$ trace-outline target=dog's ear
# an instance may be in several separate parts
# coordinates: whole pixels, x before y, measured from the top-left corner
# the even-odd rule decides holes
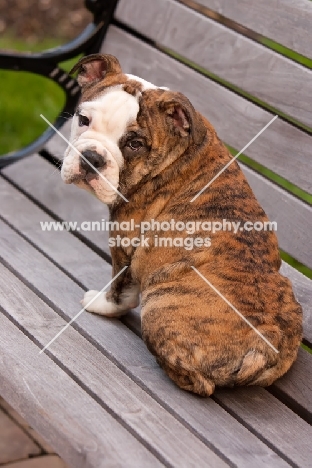
[[[105,55],[101,54],[93,54],[84,57],[80,59],[78,63],[71,69],[70,74],[74,73],[78,70],[78,77],[77,79],[80,86],[83,87],[87,85],[103,79],[108,73],[116,74],[123,73],[119,62],[116,57],[108,54]]]
[[[182,94],[177,92],[165,91],[157,101],[158,108],[162,111],[166,113],[166,120],[169,126],[174,132],[182,137],[186,137],[191,136],[195,144],[198,145],[202,142],[207,132],[205,125],[201,116],[194,108],[188,99]]]

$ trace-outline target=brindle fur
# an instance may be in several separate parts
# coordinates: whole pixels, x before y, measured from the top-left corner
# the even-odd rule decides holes
[[[222,231],[210,234],[211,247],[198,247],[188,251],[183,248],[132,247],[112,249],[113,276],[125,265],[130,266],[113,284],[108,298],[116,303],[125,286],[139,283],[142,294],[142,334],[147,347],[156,357],[158,363],[175,383],[183,389],[205,396],[211,395],[216,386],[255,385],[268,386],[288,370],[296,358],[302,335],[302,310],[294,296],[290,281],[279,273],[281,262],[275,233],[271,231],[244,231],[237,232]],[[133,218],[136,224],[153,219],[157,221],[223,221],[268,221],[267,217],[254,195],[237,163],[233,163],[193,203],[189,202],[232,158],[209,122],[196,111],[185,97],[178,93],[158,89],[141,92],[140,111],[136,122],[132,122],[128,129],[146,138],[146,147],[132,155],[120,141],[125,163],[120,175],[120,190],[130,202],[126,204],[120,196],[110,208],[111,220],[121,222]],[[114,63],[114,71],[82,91],[82,100],[92,100],[110,85],[129,83],[123,88],[134,94],[141,91],[141,85],[128,80]],[[220,297],[197,275],[192,266],[198,269],[279,352],[278,354]],[[190,128],[173,124],[172,114],[176,108],[182,109]],[[157,231],[158,236],[200,237],[207,238],[207,232],[197,231],[194,235]],[[139,237],[138,231],[112,233],[128,237]],[[152,239],[155,233],[147,232],[146,236]]]

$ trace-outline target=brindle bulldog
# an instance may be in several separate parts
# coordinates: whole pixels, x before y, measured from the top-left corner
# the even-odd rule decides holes
[[[186,97],[180,93],[157,87],[135,76],[124,74],[117,59],[113,56],[97,54],[82,58],[71,72],[78,71],[78,81],[82,89],[81,101],[73,118],[70,141],[72,146],[66,150],[62,170],[62,180],[88,190],[109,206],[110,220],[117,223],[133,220],[133,230],[114,230],[114,236],[130,240],[123,245],[112,244],[113,278],[127,267],[114,281],[108,293],[87,292],[82,302],[88,311],[111,317],[121,316],[138,305],[141,293],[142,334],[147,347],[174,382],[182,388],[206,396],[211,395],[216,386],[255,385],[268,386],[288,370],[296,358],[302,335],[302,310],[294,296],[290,281],[279,273],[281,263],[276,236],[273,231],[240,229],[235,233],[227,229],[209,233],[210,247],[205,242],[207,231],[203,229],[203,222],[221,222],[225,219],[230,222],[251,223],[268,221],[236,161],[229,165],[200,196],[191,201],[231,160],[231,156],[211,125],[192,105]],[[131,241],[140,238],[140,224],[152,220],[160,226],[157,236],[174,237],[178,234],[183,242],[160,247],[155,241],[155,232],[151,229],[144,234],[154,242],[139,244]],[[198,229],[191,234],[193,248],[186,249],[184,242],[190,233],[169,231],[163,227],[172,221],[176,223],[195,221]]]

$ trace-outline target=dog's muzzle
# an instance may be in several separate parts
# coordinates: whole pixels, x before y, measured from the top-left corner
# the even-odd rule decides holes
[[[83,150],[85,151],[81,152],[80,159],[80,167],[82,171],[85,171],[85,174],[95,174],[97,173],[107,165],[106,158],[106,151],[104,154],[100,154],[97,152],[93,150]]]

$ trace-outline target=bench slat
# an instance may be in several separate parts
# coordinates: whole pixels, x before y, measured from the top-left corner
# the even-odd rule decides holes
[[[78,468],[103,468],[109,466],[155,467],[164,466],[123,427],[97,403],[93,400],[62,370],[48,357],[44,355],[39,355],[39,348],[30,339],[0,312],[0,375],[0,393],[28,422],[37,431],[45,435],[46,440],[55,448],[65,461]],[[15,295],[19,292],[14,290]]]
[[[33,197],[39,199],[44,207],[58,217],[65,220],[73,220],[72,214],[74,205],[78,222],[91,219],[99,220],[103,217],[108,218],[107,207],[85,192],[75,187],[69,187],[63,183],[58,173],[53,173],[53,166],[38,156],[33,156],[4,170],[7,176]],[[7,191],[11,190],[10,185],[2,183],[0,189],[8,202],[1,210],[6,219],[21,231],[31,237],[32,241],[41,246],[49,257],[58,260],[70,275],[75,276],[75,272],[79,270],[80,255],[77,259],[76,251],[84,252],[83,257],[90,258],[90,265],[94,263],[94,273],[90,271],[86,274],[87,265],[82,268],[82,273],[76,273],[77,278],[83,282],[90,281],[86,286],[99,288],[98,280],[101,267],[99,261],[89,254],[89,249],[83,251],[76,247],[76,242],[68,247],[68,260],[58,248],[58,239],[65,239],[69,234],[65,232],[49,232],[42,233],[39,226],[40,220],[40,210],[32,209],[30,205],[25,212],[33,211],[33,215],[37,228],[35,234],[32,233],[33,227],[29,222],[29,215],[16,217],[14,213],[18,205],[13,196],[8,196]],[[266,180],[268,191],[263,194],[260,183],[259,196],[264,197],[269,209],[276,207],[280,208],[272,216],[276,214],[279,223],[278,225],[287,242],[292,242],[290,234],[291,229],[287,223],[295,216],[297,223],[302,222],[300,211],[297,206],[298,201],[293,197],[291,210],[287,203],[279,200],[280,194],[277,198],[277,205],[273,204],[275,187]],[[309,300],[311,287],[311,281],[289,266],[285,273],[291,280],[295,279],[293,285],[297,298],[305,298],[302,303],[304,308],[305,334],[307,341],[312,342],[312,301]],[[82,234],[94,242],[97,248],[102,249],[106,254],[110,255],[105,232],[91,232],[87,231]],[[257,188],[258,176],[251,172],[249,175]],[[105,275],[103,265],[103,282],[110,274],[110,268],[107,266]],[[45,182],[43,190],[38,183],[38,173]],[[48,242],[39,242],[43,233]],[[287,209],[289,218],[280,215]],[[295,231],[304,236],[298,225]],[[309,250],[304,251],[305,240],[301,246],[303,254]],[[47,218],[43,217],[43,221]]]
[[[116,419],[139,440],[143,441],[145,446],[161,461],[168,465],[174,466],[179,459],[179,465],[187,468],[193,463],[198,466],[208,459],[212,466],[225,468],[227,465],[215,454],[119,369],[107,358],[73,328],[69,327],[48,349],[48,354],[57,363],[91,396],[86,399],[94,396],[97,402]],[[0,300],[0,305],[15,322],[42,348],[66,325],[65,321],[30,290],[8,270],[0,265],[0,287],[2,292]]]
[[[312,347],[312,281],[301,273],[286,263],[282,261],[281,273],[286,276],[291,280],[296,298],[302,306],[303,310],[303,320],[304,338],[306,342]]]
[[[248,38],[200,14],[173,0],[146,0],[143,8],[140,0],[119,0],[115,16],[118,20],[133,28],[162,46],[168,48],[205,69],[290,116],[312,128],[312,110],[309,97],[312,93],[312,71],[300,65]]]
[[[311,354],[300,348],[299,351],[297,360],[294,365],[285,376],[278,380],[274,386],[270,387],[272,392],[279,397],[282,397],[284,401],[306,420],[312,425],[312,400],[311,396],[312,392],[312,380],[311,371],[308,371],[311,361]],[[297,373],[298,368],[302,369],[302,373]]]
[[[284,406],[284,413],[281,409],[280,403],[277,399],[268,397],[268,392],[259,388],[256,397],[251,387],[245,387],[240,389],[218,389],[215,394],[215,399],[226,409],[231,413],[235,411],[236,414],[244,414],[245,423],[249,426],[260,428],[265,436],[266,441],[272,441],[279,449],[282,453],[287,455],[289,460],[290,464],[294,463],[301,468],[311,466],[311,440],[312,428],[307,422],[304,428],[308,428],[307,433],[302,433],[302,421],[300,417],[294,414],[290,415],[287,408]],[[278,414],[280,427],[285,425],[289,428],[281,432],[276,429],[275,415]],[[302,434],[297,438],[298,431]],[[296,454],[292,453],[294,449]],[[293,440],[296,436],[296,441]]]
[[[182,391],[176,387],[157,365],[155,360],[139,337],[135,335],[118,320],[107,319],[88,313],[81,315],[73,327],[78,330],[117,365],[122,371],[128,375],[180,421],[188,427],[192,427],[192,431],[211,447],[213,447],[233,463],[242,467],[270,465],[270,461],[273,456],[273,466],[277,461],[275,456],[250,430],[258,433],[257,427],[248,430],[240,424],[224,410],[212,399],[202,399]],[[18,275],[29,286],[46,302],[64,317],[71,318],[79,311],[79,300],[83,292],[81,288],[76,284],[31,245],[21,238],[1,221],[0,226],[0,236],[7,241],[0,243],[0,256]],[[278,429],[280,416],[276,415],[276,430],[284,431],[284,427]],[[13,256],[17,245],[19,245],[19,256]],[[283,404],[281,418],[285,420]],[[293,416],[291,412],[287,418],[291,421]],[[50,274],[45,274],[37,274],[44,271]],[[242,413],[240,419],[245,420]],[[255,453],[259,454],[255,461]],[[254,388],[255,396],[258,389]]]
[[[59,170],[39,156],[33,156],[21,161],[22,167],[18,163],[4,169],[2,173],[11,177],[13,182],[17,184],[21,190],[26,192],[30,196],[34,198],[39,204],[43,204],[48,213],[53,215],[53,218],[71,221],[76,221],[79,225],[85,221],[93,222],[105,219],[108,221],[109,217],[108,208],[95,197],[90,197],[90,194],[72,185],[66,185],[62,183]],[[93,248],[109,254],[108,241],[108,233],[105,231],[95,231],[87,230],[80,232],[81,236],[90,243]],[[49,234],[46,230],[46,235],[51,243],[51,246],[55,245],[57,251],[57,242],[54,231]],[[38,220],[37,231],[41,230],[39,222],[48,220],[45,215],[42,220]],[[27,171],[23,174],[19,173],[20,169]],[[42,180],[37,179],[39,172],[42,177]],[[60,252],[60,255],[67,255],[67,252]],[[59,207],[56,213],[54,207]],[[79,262],[79,257],[74,260]],[[74,257],[71,257],[73,262]]]
[[[196,0],[196,3],[203,5],[228,18],[236,22],[297,52],[305,56],[312,58],[311,23],[312,23],[312,3],[306,0],[283,0],[282,4],[277,0],[244,0],[237,0],[233,1],[223,0]]]
[[[98,345],[101,349],[105,349],[105,353],[118,361],[123,366],[123,370],[131,375],[137,381],[141,382],[143,386],[155,395],[157,399],[161,398],[171,409],[175,413],[187,421],[203,436],[207,437],[212,431],[215,436],[213,442],[218,449],[227,454],[220,446],[219,435],[209,426],[203,427],[202,417],[206,423],[215,424],[213,417],[215,407],[209,406],[209,415],[205,413],[204,407],[196,407],[187,400],[191,397],[183,393],[172,393],[172,385],[156,365],[154,359],[148,352],[142,342],[133,335],[128,338],[119,329],[123,330],[122,325],[119,321],[104,320],[100,317],[88,314],[79,318],[79,325]],[[4,239],[10,239],[10,245],[6,240],[6,248],[0,255],[11,264],[13,269],[33,284],[40,294],[48,298],[49,303],[58,309],[63,309],[66,303],[66,312],[73,316],[77,311],[77,305],[82,293],[81,289],[70,280],[53,265],[47,266],[49,262],[30,245],[23,241],[19,241],[20,253],[18,257],[13,257],[14,247],[17,243],[16,238],[17,234],[10,232],[10,228],[1,225],[0,231]],[[306,379],[306,374],[312,365],[311,359],[302,366],[295,364],[296,371],[293,378],[302,382]],[[307,419],[312,410],[311,399],[302,403],[306,406]],[[49,270],[49,279],[37,274],[37,271]],[[289,399],[297,398],[297,391],[295,396],[290,392]],[[125,343],[125,347],[120,347],[119,338]],[[46,242],[43,235],[39,248]],[[22,195],[18,206],[24,205]],[[229,421],[225,421],[221,427],[228,426]],[[244,412],[238,416],[244,421]],[[255,397],[259,389],[253,389]],[[305,385],[309,388],[311,384],[308,381]],[[181,408],[177,402],[183,403],[183,408]],[[184,394],[186,400],[180,401]],[[83,248],[81,249],[82,258],[84,256]],[[33,219],[31,225],[36,226]],[[51,291],[51,283],[55,287]],[[155,382],[157,382],[157,392],[155,388]],[[254,426],[254,430],[258,432],[258,428]],[[237,458],[232,453],[230,457]],[[187,414],[183,413],[188,407]],[[303,377],[298,378],[297,373]],[[18,227],[23,228],[23,223]],[[236,447],[237,442],[233,441]]]

